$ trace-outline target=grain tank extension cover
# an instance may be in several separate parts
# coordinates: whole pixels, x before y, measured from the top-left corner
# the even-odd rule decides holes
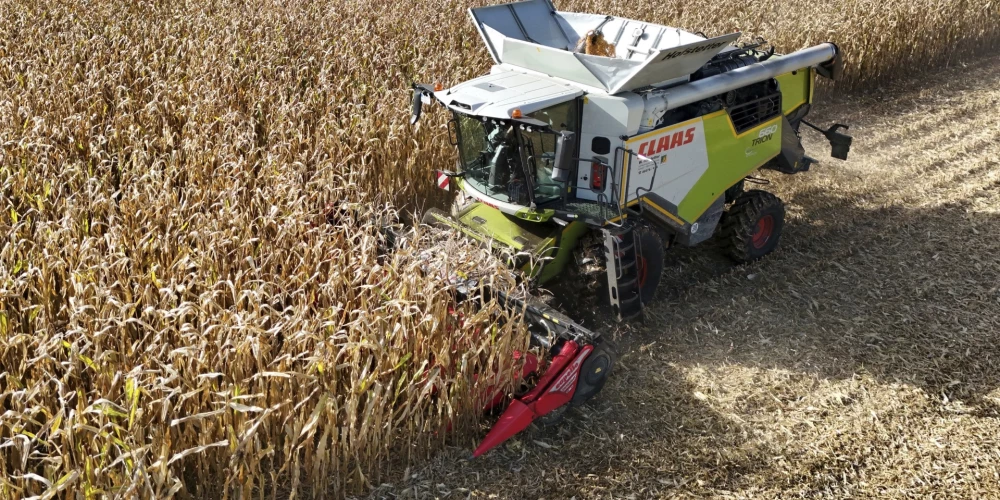
[[[550,0],[529,0],[513,3],[470,9],[470,14],[495,62],[526,69],[600,89],[612,94],[675,80],[683,81],[741,35],[736,33],[708,39],[680,29],[617,17],[556,11]],[[608,42],[615,44],[615,57],[606,57],[572,52],[577,42],[590,30],[599,30]]]

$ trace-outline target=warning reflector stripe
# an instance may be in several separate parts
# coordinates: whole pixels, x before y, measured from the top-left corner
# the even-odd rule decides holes
[[[437,184],[440,189],[448,189],[449,185],[450,179],[447,175],[442,172],[438,171],[437,174]]]

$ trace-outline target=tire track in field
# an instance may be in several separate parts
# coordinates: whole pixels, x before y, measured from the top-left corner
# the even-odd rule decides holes
[[[903,121],[902,127],[892,121],[875,124],[863,123],[862,128],[854,127],[859,138],[854,151],[864,154],[877,161],[881,161],[891,158],[900,163],[919,154],[921,149],[912,147],[914,140],[930,143],[948,144],[981,127],[982,109],[987,106],[997,106],[1000,101],[1000,96],[989,87],[998,85],[1000,78],[994,79],[982,78],[986,87],[974,92],[965,93],[966,99],[960,105],[952,107],[943,107],[939,104],[923,103],[914,111],[900,114],[894,121]],[[892,127],[896,133],[876,138],[869,138],[864,135],[870,130],[877,132],[882,128]],[[854,118],[864,120],[863,115]],[[828,115],[836,112],[827,110]]]

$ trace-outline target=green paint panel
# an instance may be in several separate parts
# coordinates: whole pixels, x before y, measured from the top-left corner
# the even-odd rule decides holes
[[[542,224],[525,221],[506,214],[497,209],[479,202],[472,204],[461,213],[458,218],[461,223],[466,226],[489,239],[491,238],[504,245],[512,248],[517,251],[535,251],[543,241],[552,235],[552,227],[546,224]]]
[[[549,250],[547,257],[553,257],[552,260],[544,264],[538,277],[539,284],[544,284],[562,273],[572,257],[572,254],[580,239],[583,236],[590,230],[585,223],[575,221],[562,228],[562,232],[558,242],[553,241],[553,245],[557,245]]]
[[[803,104],[811,101],[812,70],[807,68],[776,76],[782,96],[782,113],[787,114]]]
[[[459,214],[457,226],[465,233],[483,242],[491,241],[509,248],[516,252],[525,252],[532,255],[533,259],[522,256],[517,259],[520,270],[530,277],[538,277],[539,283],[544,283],[554,278],[564,270],[580,237],[590,229],[584,223],[576,221],[564,227],[548,222],[529,222],[504,213],[497,209],[480,202],[474,202]],[[543,262],[541,258],[550,259]]]
[[[678,215],[687,222],[695,222],[725,190],[747,176],[780,152],[781,142],[781,116],[777,117],[737,136],[727,113],[720,112],[707,115],[703,118],[709,164],[708,169],[701,177],[678,206]]]
[[[709,163],[709,167],[678,207],[678,216],[689,222],[695,222],[724,191],[777,155],[781,147],[781,117],[773,119],[737,136],[726,112],[709,114],[703,118]],[[777,76],[782,96],[782,113],[787,113],[812,100],[813,70],[807,68]],[[774,133],[761,135],[762,131],[775,126]],[[760,141],[769,134],[769,139]]]

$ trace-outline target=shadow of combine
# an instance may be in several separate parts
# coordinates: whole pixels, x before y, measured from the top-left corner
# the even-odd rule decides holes
[[[724,359],[729,362],[810,372],[823,377],[844,378],[863,372],[888,382],[912,384],[934,394],[975,404],[1000,383],[1000,316],[1000,216],[973,211],[971,199],[916,210],[896,206],[874,209],[859,208],[855,202],[816,189],[798,193],[790,202],[806,208],[803,216],[787,224],[779,252],[758,265],[728,268],[713,257],[694,265],[695,258],[680,253],[674,256],[688,272],[684,279],[666,283],[663,305],[673,325],[711,325],[722,334],[693,336],[698,328],[670,327],[677,348],[686,349],[691,363],[704,363]],[[992,183],[973,195],[999,197],[1000,185]],[[654,325],[643,336],[661,336]]]
[[[467,459],[474,443],[453,448],[439,455],[430,466],[422,469],[399,485],[384,485],[373,492],[371,498],[406,498],[421,497],[461,498],[485,496],[504,498],[583,498],[620,496],[624,491],[643,497],[655,497],[690,484],[721,484],[765,467],[773,451],[761,444],[747,442],[748,430],[742,424],[717,414],[686,381],[681,373],[671,367],[657,354],[636,347],[625,351],[611,380],[599,397],[583,407],[571,409],[558,425],[545,427],[535,424],[509,442],[477,459]],[[658,365],[655,372],[635,367],[648,364]],[[657,463],[655,468],[643,468],[643,463]]]

